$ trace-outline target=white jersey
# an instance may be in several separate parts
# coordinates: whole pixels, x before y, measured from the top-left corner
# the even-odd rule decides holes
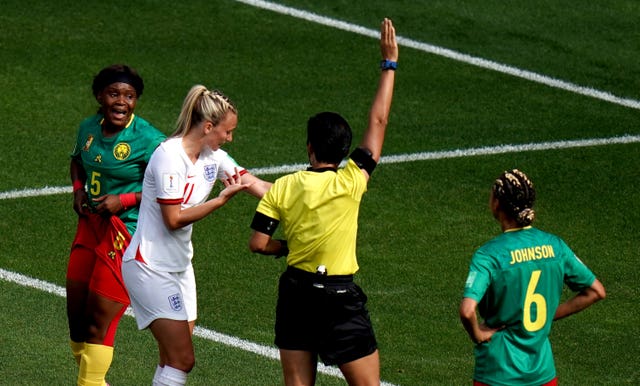
[[[207,200],[216,180],[228,178],[225,172],[235,175],[235,167],[240,173],[244,170],[223,150],[203,150],[194,165],[182,148],[182,137],[172,137],[160,144],[153,154],[145,171],[137,230],[134,234],[130,244],[123,257],[123,262],[138,258],[148,264],[151,268],[159,271],[172,272],[184,271],[191,263],[193,252],[191,237],[193,224],[171,231],[164,224],[159,204],[180,204],[183,209],[201,204]]]

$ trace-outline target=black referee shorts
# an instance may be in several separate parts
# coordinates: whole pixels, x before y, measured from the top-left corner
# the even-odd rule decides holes
[[[341,365],[366,356],[377,350],[377,343],[366,306],[367,298],[359,286],[354,283],[352,276],[321,276],[291,267],[281,275],[279,283],[279,294],[276,310],[275,343],[280,349],[308,351],[318,354],[325,365]]]

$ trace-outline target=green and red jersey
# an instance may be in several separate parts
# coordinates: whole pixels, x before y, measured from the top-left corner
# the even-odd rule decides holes
[[[556,375],[551,346],[548,338],[555,313],[560,302],[564,284],[574,291],[579,291],[594,284],[595,276],[580,260],[561,238],[530,226],[505,232],[480,247],[473,255],[463,296],[478,301],[478,310],[487,325],[494,327],[506,326],[494,335],[490,341],[475,346],[475,365],[474,380],[493,385],[540,385],[553,379]]]
[[[112,137],[103,137],[102,130],[103,115],[98,114],[84,120],[80,125],[75,145],[71,157],[79,161],[85,169],[87,176],[87,191],[90,202],[95,198],[108,194],[117,194],[141,191],[145,168],[155,148],[167,137],[144,119],[134,115],[124,129]],[[139,208],[135,206],[118,215],[126,225],[130,234],[134,234]]]

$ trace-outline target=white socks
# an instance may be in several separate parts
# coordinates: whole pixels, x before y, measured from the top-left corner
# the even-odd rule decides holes
[[[158,366],[155,373],[152,384],[154,386],[185,386],[187,379],[187,373],[181,370],[177,369],[171,367],[167,365],[163,367]]]

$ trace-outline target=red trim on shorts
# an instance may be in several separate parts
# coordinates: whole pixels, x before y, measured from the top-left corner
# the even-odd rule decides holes
[[[135,260],[140,262],[146,265],[147,264],[143,257],[142,256],[140,252],[140,247],[138,246],[137,250],[136,248],[136,253]]]
[[[548,382],[541,385],[542,386],[557,386],[557,377],[555,377],[555,378]],[[473,385],[474,386],[490,386],[490,385],[480,382],[474,380]]]

